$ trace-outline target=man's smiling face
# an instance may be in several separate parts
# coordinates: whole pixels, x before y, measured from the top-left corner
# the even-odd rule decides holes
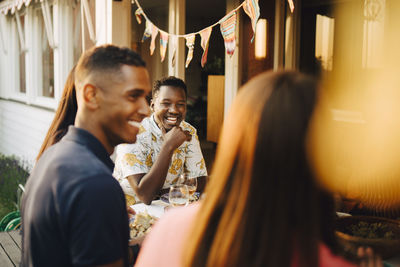
[[[163,127],[167,132],[175,126],[180,126],[181,121],[185,119],[186,111],[186,96],[185,92],[183,88],[173,86],[163,85],[155,95],[152,101],[151,106],[153,110],[156,123],[160,128]]]

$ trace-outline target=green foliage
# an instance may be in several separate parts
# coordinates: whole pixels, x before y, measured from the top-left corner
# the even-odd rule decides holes
[[[4,217],[8,213],[12,211],[17,209],[17,194],[18,184],[25,185],[27,179],[29,175],[26,165],[15,157],[13,156],[7,156],[0,154],[0,219]]]

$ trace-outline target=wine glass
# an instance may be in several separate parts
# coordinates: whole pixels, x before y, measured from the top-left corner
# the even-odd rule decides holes
[[[189,195],[192,200],[194,197],[194,193],[196,192],[197,186],[197,178],[190,178],[186,177],[186,179],[185,179],[183,184],[187,186],[189,191]]]
[[[187,186],[182,184],[178,184],[180,185],[173,185],[170,187],[169,196],[169,203],[173,206],[175,207],[180,206],[186,206],[189,202],[189,191]]]

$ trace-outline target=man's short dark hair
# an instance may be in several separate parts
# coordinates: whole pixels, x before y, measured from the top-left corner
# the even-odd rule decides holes
[[[156,97],[159,91],[161,86],[171,86],[183,89],[185,93],[185,97],[187,97],[187,87],[184,81],[183,80],[173,76],[169,76],[156,81],[155,81],[152,93],[153,98]]]
[[[132,50],[128,48],[115,46],[116,45],[103,45],[101,46],[93,47],[82,54],[77,64],[75,72],[75,81],[78,83],[84,79],[89,73],[96,72],[102,73],[106,72],[109,73],[111,72],[118,73],[123,65],[126,65],[140,67],[145,67],[146,65],[141,56]]]

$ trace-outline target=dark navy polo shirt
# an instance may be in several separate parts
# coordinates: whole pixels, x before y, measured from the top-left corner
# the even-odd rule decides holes
[[[110,263],[122,258],[127,266],[129,229],[124,194],[117,180],[112,177],[113,163],[104,147],[94,136],[85,130],[70,126],[66,135],[61,141],[47,149],[35,166],[27,182],[22,203],[22,253],[21,266],[52,266],[90,266]]]

